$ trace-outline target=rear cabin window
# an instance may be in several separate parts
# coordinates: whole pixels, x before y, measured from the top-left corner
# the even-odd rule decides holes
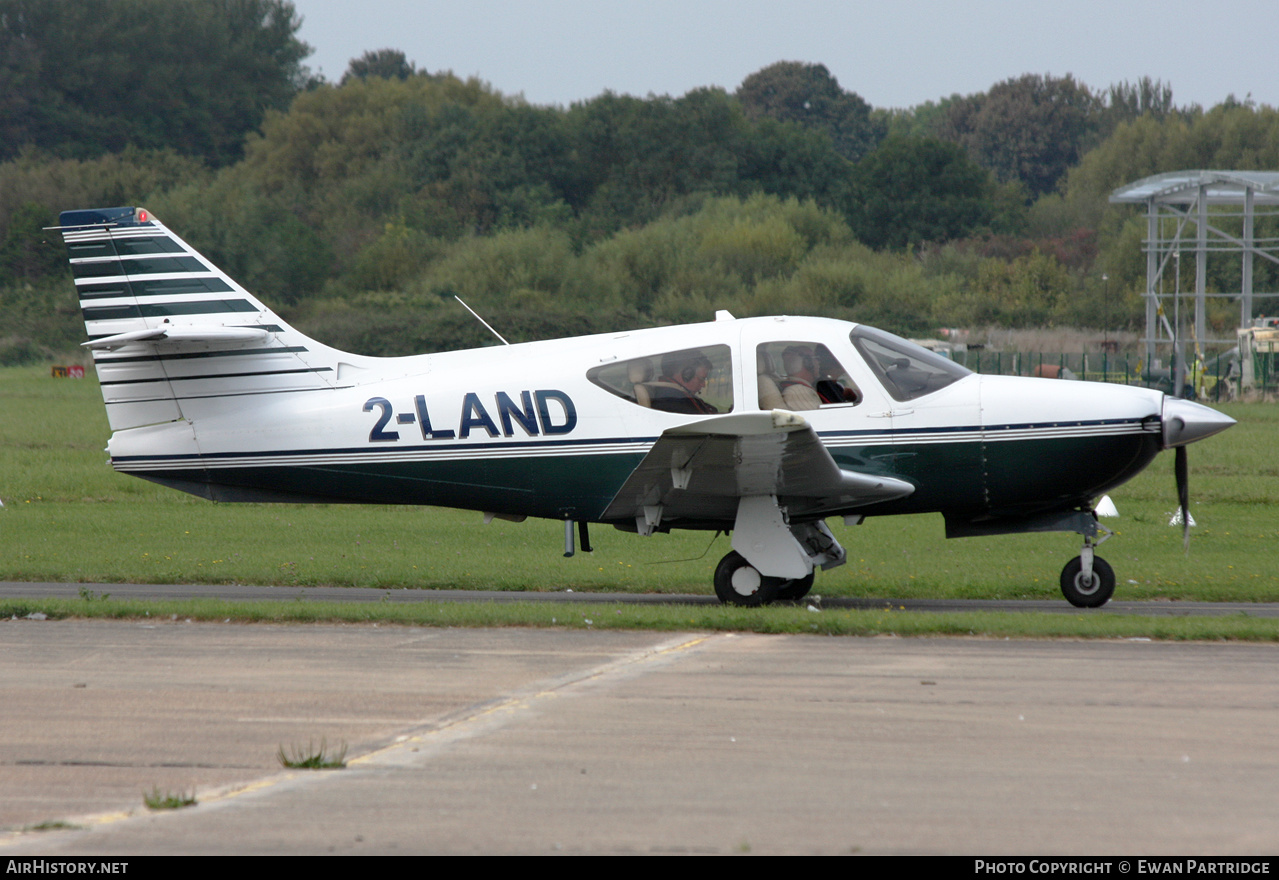
[[[941,389],[970,374],[970,370],[948,359],[894,335],[876,329],[858,326],[850,332],[850,339],[892,398],[903,402],[913,400]]]
[[[587,372],[587,378],[596,385],[639,406],[667,412],[700,415],[732,412],[734,405],[730,347],[724,345],[713,345],[677,350],[614,362],[593,368]]]

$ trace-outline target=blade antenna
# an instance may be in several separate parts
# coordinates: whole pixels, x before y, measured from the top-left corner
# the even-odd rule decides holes
[[[506,346],[511,344],[503,337],[496,330],[457,295],[455,294],[454,298],[500,341]]]

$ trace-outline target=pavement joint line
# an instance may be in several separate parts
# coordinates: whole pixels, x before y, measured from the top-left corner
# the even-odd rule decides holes
[[[703,645],[713,639],[720,640],[735,635],[718,633],[678,637],[657,645],[638,650],[590,669],[562,674],[553,678],[550,685],[541,685],[536,689],[523,689],[513,694],[461,710],[429,725],[430,729],[401,735],[392,743],[348,761],[348,766],[370,764],[386,760],[410,745],[432,743],[439,746],[477,734],[487,729],[484,724],[500,712],[510,716],[530,707],[533,702],[541,699],[557,697],[559,693],[572,686],[598,680],[614,673],[675,654],[687,652]]]
[[[569,687],[594,681],[653,661],[688,652],[712,642],[735,638],[736,633],[703,633],[675,637],[659,644],[636,650],[589,669],[563,673],[550,679],[551,684],[539,683],[532,688],[522,688],[510,695],[479,703],[448,714],[443,719],[427,724],[431,729],[416,733],[398,734],[390,742],[347,761],[346,770],[356,765],[370,769],[397,766],[392,763],[379,763],[415,744],[433,742],[441,746],[500,727],[500,721],[491,726],[483,724],[500,712],[512,717],[529,708],[536,700],[555,697]],[[34,831],[20,828],[0,832],[0,848],[29,839],[33,834],[48,835],[49,839],[103,828],[139,817],[161,818],[166,815],[185,813],[207,805],[228,806],[239,798],[278,788],[288,783],[309,784],[343,777],[344,772],[336,770],[310,771],[285,770],[248,782],[217,786],[197,795],[197,804],[177,810],[154,811],[142,806],[86,815],[65,820],[72,827],[55,831]]]

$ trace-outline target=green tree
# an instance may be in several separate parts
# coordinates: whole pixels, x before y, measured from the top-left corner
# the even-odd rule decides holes
[[[874,248],[901,248],[925,242],[939,242],[970,235],[990,222],[992,211],[990,174],[973,162],[959,146],[934,139],[893,136],[854,166],[852,177],[853,200],[849,210],[853,229],[861,241]]]
[[[193,185],[157,196],[152,205],[155,214],[227,274],[270,302],[290,304],[320,294],[336,263],[326,231],[307,223],[281,199],[265,194],[228,168],[211,186]]]
[[[209,173],[198,160],[179,156],[171,151],[144,151],[129,148],[121,153],[84,161],[60,159],[31,154],[10,162],[0,163],[0,241],[13,234],[21,237],[27,233],[13,232],[16,224],[32,233],[56,223],[59,211],[71,208],[137,204],[148,205],[151,196],[180,184],[207,180]],[[53,249],[59,254],[56,262],[65,263],[66,251],[59,245]],[[57,276],[61,278],[64,267],[59,266]],[[24,277],[30,277],[29,270],[23,270]]]
[[[0,242],[0,286],[21,282],[29,283],[42,278],[66,273],[66,252],[57,234],[43,231],[52,221],[52,214],[39,204],[29,202],[20,206],[10,217],[6,234]]]
[[[1144,115],[1150,115],[1157,119],[1163,119],[1177,111],[1172,99],[1172,87],[1161,80],[1153,80],[1147,75],[1133,84],[1127,81],[1111,84],[1105,95],[1104,123],[1107,135],[1121,122],[1138,118]]]
[[[404,51],[386,48],[367,51],[359,58],[351,59],[347,70],[342,77],[341,84],[345,84],[352,79],[366,79],[373,77],[404,80],[417,73],[415,65],[407,60]]]
[[[666,212],[695,210],[703,196],[744,196],[761,191],[785,198],[813,199],[825,207],[840,207],[846,199],[851,164],[837,153],[827,132],[765,117],[749,121],[740,103],[719,89],[698,89],[676,100],[668,97],[641,99],[607,93],[569,111],[569,137],[577,175],[567,201],[579,212],[582,224],[592,231],[588,238],[607,234],[623,226],[650,221]]]
[[[1022,181],[1034,197],[1052,191],[1066,171],[1077,163],[1100,129],[1103,101],[1069,75],[1061,78],[1028,74],[996,84],[987,93],[974,95],[950,103],[937,135],[964,146],[978,163],[991,170],[1001,182]]]
[[[569,125],[581,173],[578,203],[590,213],[595,224],[607,232],[626,224],[652,220],[677,198],[693,193],[730,194],[739,190],[737,146],[745,127],[740,108],[722,90],[698,89],[680,98],[654,97],[643,99],[606,93],[569,110]]]
[[[570,213],[567,200],[574,197],[576,181],[563,112],[555,109],[534,107],[518,102],[449,103],[432,113],[419,105],[406,109],[400,154],[409,182],[427,202],[441,207],[452,216],[458,228],[481,234],[497,229],[527,227],[546,221],[564,220]]]
[[[872,115],[871,106],[855,93],[845,91],[824,65],[795,62],[778,62],[750,75],[739,86],[736,95],[749,119],[756,120],[769,118],[823,131],[829,135],[836,151],[846,159],[856,161],[875,147],[885,135],[885,121]]]
[[[823,206],[841,208],[846,202],[853,164],[835,151],[829,138],[824,132],[766,118],[756,122],[743,140],[739,153],[738,174],[747,185],[784,198],[813,199]]]
[[[295,37],[301,21],[288,0],[137,0],[109,3],[86,3],[75,0],[0,0],[0,160],[12,157],[29,144],[65,157],[94,157],[132,145],[146,149],[171,148],[221,166],[239,158],[244,137],[260,123],[267,109],[284,109],[307,80],[301,63],[311,49]]]
[[[953,104],[967,100],[959,94],[954,94],[949,97],[935,101],[929,101],[904,109],[874,109],[873,114],[886,129],[886,135],[897,135],[913,137],[940,137]]]

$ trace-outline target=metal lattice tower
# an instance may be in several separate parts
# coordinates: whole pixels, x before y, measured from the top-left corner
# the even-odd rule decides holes
[[[1183,253],[1194,253],[1195,261],[1193,340],[1198,347],[1214,344],[1235,344],[1235,339],[1208,339],[1205,303],[1207,297],[1239,297],[1241,328],[1252,323],[1254,299],[1279,297],[1279,292],[1253,293],[1253,269],[1255,256],[1279,264],[1279,238],[1256,238],[1255,231],[1257,218],[1279,215],[1279,172],[1188,170],[1151,176],[1113,191],[1110,203],[1145,204],[1148,224],[1144,247],[1147,257],[1145,359],[1147,365],[1154,364],[1157,344],[1184,344],[1184,338],[1169,323],[1165,303],[1171,300],[1174,313],[1180,309],[1180,258]],[[1238,253],[1241,260],[1241,287],[1240,291],[1206,293],[1209,253]],[[1163,290],[1167,283],[1165,276],[1170,270],[1175,277],[1173,291]]]

